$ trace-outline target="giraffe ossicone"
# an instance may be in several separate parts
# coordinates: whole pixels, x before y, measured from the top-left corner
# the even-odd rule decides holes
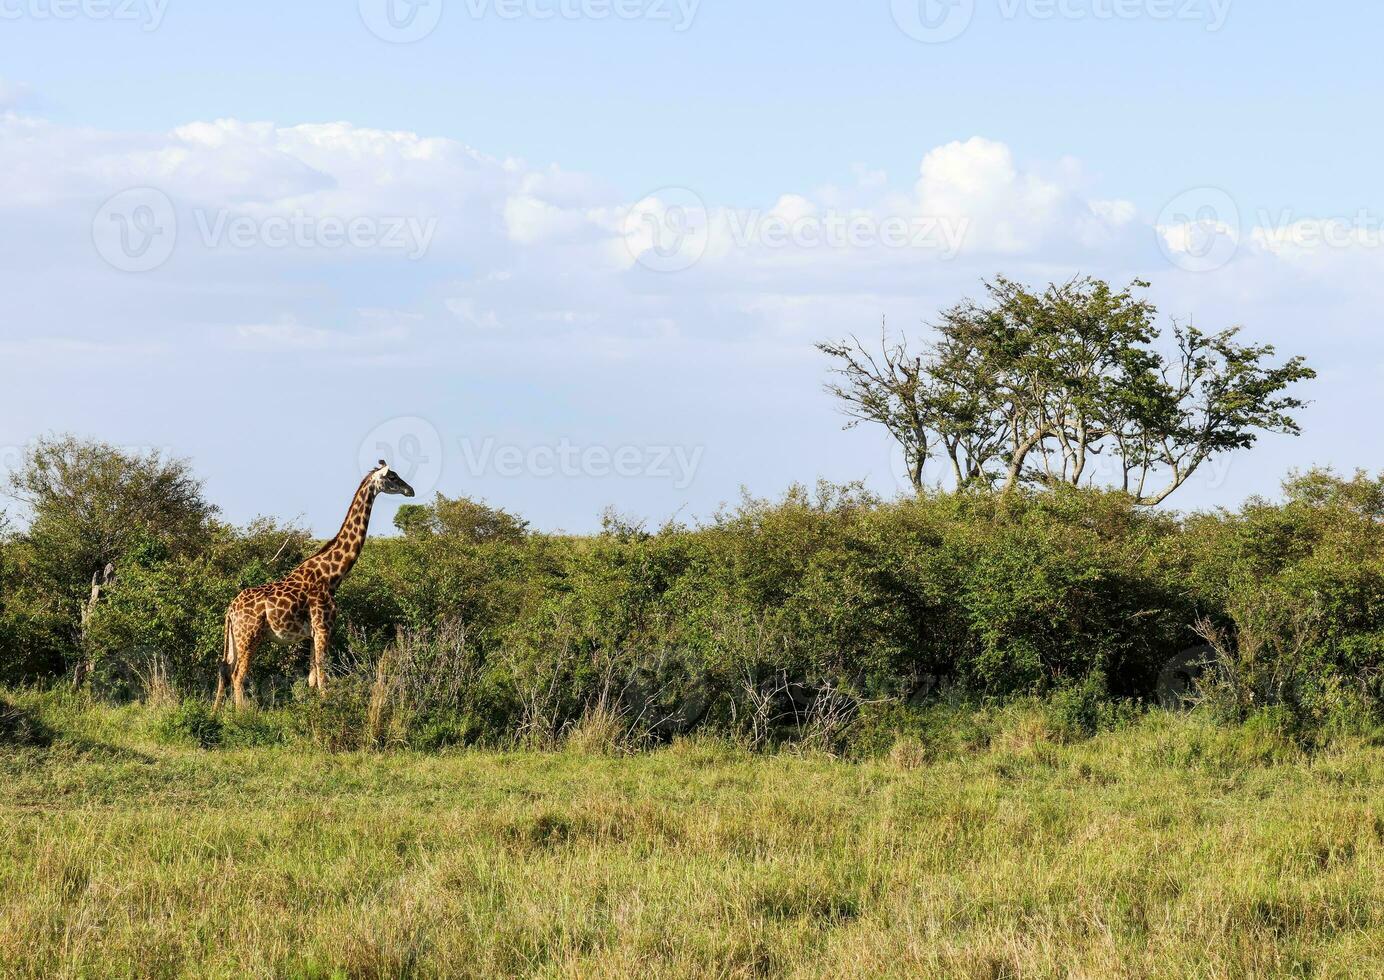
[[[243,705],[245,681],[255,655],[265,641],[293,644],[312,638],[312,657],[308,685],[320,692],[325,689],[327,649],[336,612],[334,593],[354,565],[364,545],[374,501],[381,493],[414,497],[414,489],[389,467],[384,459],[363,478],[336,536],[280,580],[241,591],[230,604],[224,618],[223,653],[214,705],[219,708],[229,681],[236,707]]]

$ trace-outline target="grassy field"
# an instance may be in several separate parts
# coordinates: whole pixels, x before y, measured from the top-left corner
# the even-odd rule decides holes
[[[755,755],[709,740],[626,757],[559,753],[323,754],[298,746],[207,751],[159,744],[142,707],[50,717],[51,745],[0,747],[0,975],[521,976],[1243,977],[1384,975],[1384,755],[1362,744],[1307,758],[1265,731],[1219,729],[1195,718],[1151,714],[1129,728],[1074,745],[1057,744],[1037,716],[1002,716],[973,748],[940,752],[910,741],[875,762],[846,762],[800,754]]]

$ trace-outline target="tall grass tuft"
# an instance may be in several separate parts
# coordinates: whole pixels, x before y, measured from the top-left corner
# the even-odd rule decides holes
[[[167,657],[162,652],[151,653],[141,664],[134,664],[131,668],[141,690],[144,703],[153,708],[171,708],[178,704],[181,699],[171,680]]]

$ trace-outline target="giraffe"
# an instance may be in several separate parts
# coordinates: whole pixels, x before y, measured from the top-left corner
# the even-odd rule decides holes
[[[254,656],[265,639],[291,644],[312,637],[312,663],[307,683],[321,693],[325,688],[325,660],[336,609],[333,594],[355,563],[363,547],[373,504],[380,493],[414,496],[414,490],[383,461],[362,479],[337,536],[279,581],[241,591],[230,604],[224,618],[223,660],[220,667],[215,706],[220,706],[228,680],[232,683],[235,707],[242,707],[244,683]]]

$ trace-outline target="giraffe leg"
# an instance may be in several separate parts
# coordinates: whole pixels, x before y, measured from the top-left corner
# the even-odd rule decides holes
[[[310,608],[310,614],[313,638],[312,665],[309,677],[309,686],[315,686],[320,695],[325,691],[326,681],[325,663],[335,612],[334,604],[328,600],[324,602],[314,602]]]
[[[314,626],[313,637],[308,648],[309,673],[308,680],[308,688],[316,690],[320,693],[324,686],[325,676],[324,662],[325,658],[325,647],[319,654],[316,628]]]
[[[235,659],[232,665],[232,682],[235,708],[240,709],[244,704],[244,687],[252,659],[256,653],[263,635],[263,624],[257,624],[254,628],[248,631],[248,635],[239,638]]]
[[[237,711],[244,706],[244,687],[246,678],[248,674],[248,657],[236,663],[233,669],[232,683],[234,704]]]

